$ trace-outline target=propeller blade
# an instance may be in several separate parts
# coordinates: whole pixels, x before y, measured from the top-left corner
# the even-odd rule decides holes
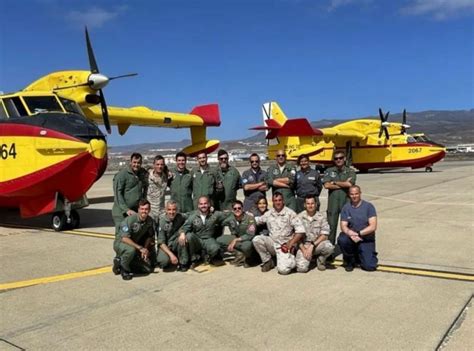
[[[385,133],[386,138],[388,141],[389,137],[389,133],[387,128],[385,126],[383,129]]]
[[[101,88],[99,91],[100,102],[104,124],[104,125],[109,135],[110,133],[111,135],[111,128],[108,113],[107,107],[104,95]]]
[[[88,55],[89,59],[90,69],[92,73],[99,73],[99,71],[94,54],[90,40],[87,28],[86,26],[85,30],[87,47]]]
[[[87,82],[85,83],[83,83],[69,86],[59,87],[52,90],[56,90],[54,91],[59,90],[60,90],[72,88],[83,86],[87,86],[90,84]]]
[[[383,127],[381,126],[379,131],[378,138],[382,138],[381,137],[383,133]]]
[[[390,113],[390,111],[388,111],[385,115],[384,121],[387,121]]]
[[[379,108],[379,116],[382,122],[384,121],[384,115],[381,108]]]
[[[406,113],[406,109],[404,109],[403,112],[403,120],[402,124],[406,125],[406,120],[407,116]]]
[[[120,76],[111,77],[110,76],[109,81],[112,80],[122,78],[136,76],[139,74],[137,73],[130,73],[132,74],[118,75]]]

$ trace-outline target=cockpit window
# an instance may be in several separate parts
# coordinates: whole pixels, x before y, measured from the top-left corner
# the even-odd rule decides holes
[[[31,113],[52,112],[64,112],[57,100],[55,96],[31,96],[29,97],[23,97],[23,98],[27,105]]]
[[[75,101],[60,97],[61,102],[66,111],[72,113],[76,113],[82,115],[83,115],[83,113],[81,109]]]
[[[415,143],[417,142],[415,138],[411,136],[407,136],[407,143]]]
[[[28,116],[28,114],[22,102],[19,97],[10,97],[12,98],[7,98],[3,99],[4,104],[10,118],[12,118],[24,116]]]
[[[2,100],[0,100],[0,120],[8,119],[8,116],[4,107],[3,104]]]

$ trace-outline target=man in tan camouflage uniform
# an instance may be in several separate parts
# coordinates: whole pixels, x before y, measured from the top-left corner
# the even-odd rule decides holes
[[[166,169],[165,162],[163,156],[157,155],[154,160],[153,164],[153,168],[148,171],[148,178],[146,196],[151,205],[151,211],[150,215],[156,223],[157,225],[159,221],[159,216],[164,213],[165,201],[165,192],[168,185],[168,173]]]
[[[263,263],[261,268],[262,272],[266,272],[275,267],[272,257],[276,255],[278,273],[285,275],[290,273],[296,266],[295,254],[297,250],[299,242],[304,238],[304,227],[295,212],[284,205],[283,196],[280,192],[276,191],[272,198],[274,207],[263,215],[255,218],[257,225],[266,223],[269,231],[269,236],[258,235],[252,240],[256,250],[259,254]]]
[[[318,211],[319,207],[319,203],[315,197],[310,195],[305,198],[305,211],[301,212],[298,216],[301,220],[305,228],[306,236],[304,242],[299,244],[299,249],[296,255],[296,268],[298,272],[307,272],[313,255],[317,257],[317,266],[318,270],[323,271],[326,269],[325,263],[328,256],[330,256],[334,251],[334,245],[327,239],[330,231],[329,225],[324,215]]]

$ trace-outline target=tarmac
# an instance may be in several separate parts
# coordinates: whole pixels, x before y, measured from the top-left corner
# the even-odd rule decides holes
[[[88,193],[92,205],[80,211],[81,228],[60,233],[50,230],[50,216],[21,220],[17,211],[0,209],[0,313],[0,350],[114,349],[223,350],[243,349],[254,350],[439,350],[474,350],[474,321],[472,308],[474,273],[473,245],[474,223],[474,161],[437,163],[432,173],[408,170],[390,171],[357,175],[357,182],[362,188],[362,197],[375,205],[378,215],[377,246],[380,268],[375,272],[365,272],[359,269],[349,273],[337,264],[335,269],[279,276],[275,270],[263,274],[258,266],[246,269],[229,265],[217,268],[205,265],[186,272],[159,272],[125,281],[111,273],[113,226],[110,211],[112,204],[112,174],[105,174]],[[323,190],[321,209],[326,210],[327,193]]]

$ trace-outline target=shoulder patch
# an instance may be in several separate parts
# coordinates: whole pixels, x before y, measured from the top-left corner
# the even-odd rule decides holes
[[[129,227],[127,225],[123,225],[121,228],[122,232],[128,233],[129,231]]]

